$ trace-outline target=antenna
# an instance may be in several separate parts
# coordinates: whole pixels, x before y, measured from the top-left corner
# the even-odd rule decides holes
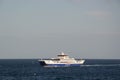
[[[62,51],[61,55],[65,55]]]

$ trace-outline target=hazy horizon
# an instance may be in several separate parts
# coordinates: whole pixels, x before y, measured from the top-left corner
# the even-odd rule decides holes
[[[61,53],[62,52],[63,52],[67,54],[71,57],[79,58],[92,59],[120,59],[120,1],[118,0],[1,0],[0,3],[0,59],[23,59],[28,58],[26,59],[37,58],[47,58],[56,57],[56,55]]]

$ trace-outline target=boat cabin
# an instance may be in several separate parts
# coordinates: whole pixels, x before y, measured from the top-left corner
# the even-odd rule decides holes
[[[62,52],[60,55],[57,55],[59,59],[68,59],[70,57]]]

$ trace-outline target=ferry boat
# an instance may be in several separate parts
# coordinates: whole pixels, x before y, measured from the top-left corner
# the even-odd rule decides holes
[[[38,60],[41,66],[48,67],[64,67],[75,66],[80,66],[81,65],[86,61],[82,59],[77,59],[77,60],[73,58],[71,58],[67,55],[62,52],[61,54],[57,55],[57,58],[46,59],[42,59]]]

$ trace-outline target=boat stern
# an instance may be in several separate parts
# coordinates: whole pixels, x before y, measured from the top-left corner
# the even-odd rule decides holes
[[[38,60],[41,66],[43,66],[47,65],[44,60]]]

